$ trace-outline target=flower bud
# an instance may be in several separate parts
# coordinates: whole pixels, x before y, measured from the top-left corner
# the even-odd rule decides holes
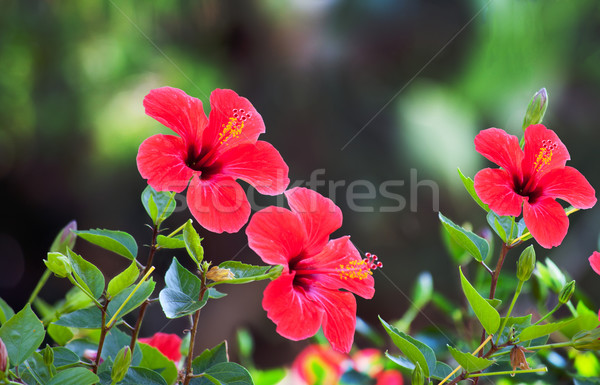
[[[44,363],[47,367],[51,367],[53,365],[54,361],[54,352],[52,348],[48,345],[41,352],[43,357]]]
[[[111,374],[111,378],[114,383],[117,383],[123,380],[131,364],[132,358],[132,353],[130,348],[127,346],[121,349],[117,354],[115,358]]]
[[[228,269],[219,268],[218,266],[213,266],[206,274],[206,278],[215,282],[231,280],[235,278],[235,275]]]
[[[536,258],[535,251],[532,244],[522,252],[517,263],[517,278],[523,282],[528,281],[535,268],[536,262]]]
[[[73,249],[77,237],[74,231],[77,231],[77,223],[74,219],[66,225],[59,233],[54,240],[49,250],[51,252],[57,252],[65,254],[67,249]]]
[[[568,283],[564,285],[560,292],[559,297],[559,301],[562,305],[568,302],[573,294],[575,290],[575,281],[573,280]]]
[[[4,378],[9,367],[9,359],[7,349],[2,339],[0,337],[0,379]]]
[[[424,373],[419,363],[417,362],[414,369],[413,370],[411,380],[411,385],[424,385],[425,381],[425,378]]]
[[[541,123],[542,121],[548,105],[548,97],[546,89],[542,87],[532,98],[528,106],[525,116],[523,124],[523,130],[525,130],[528,126]]]
[[[57,276],[63,278],[72,273],[72,268],[68,257],[58,252],[49,252],[47,255],[48,260],[43,260],[49,270],[53,272]]]
[[[600,350],[600,328],[596,328],[591,330],[581,332],[576,334],[572,339],[572,345],[575,349],[582,350]]]

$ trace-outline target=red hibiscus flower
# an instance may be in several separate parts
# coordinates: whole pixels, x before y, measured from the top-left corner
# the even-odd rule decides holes
[[[501,167],[500,169],[487,168],[477,173],[474,180],[474,187],[480,199],[499,215],[520,216],[522,207],[525,224],[532,235],[540,245],[546,248],[557,246],[561,243],[567,232],[569,222],[563,208],[555,199],[559,198],[580,209],[591,208],[596,202],[595,191],[581,173],[572,167],[565,166],[566,161],[570,159],[568,151],[555,133],[539,123],[526,128],[524,150],[520,148],[518,138],[499,129],[492,128],[481,131],[475,138],[476,150],[485,157]]]
[[[138,340],[139,342],[147,344],[156,348],[164,355],[168,358],[176,363],[181,359],[180,347],[182,341],[180,337],[174,334],[160,333],[160,332],[155,334],[150,338],[139,338]]]
[[[146,113],[179,135],[155,135],[145,140],[140,146],[137,158],[138,169],[143,178],[148,179],[148,184],[158,191],[169,191],[182,192],[188,185],[187,202],[192,214],[203,227],[214,232],[236,232],[247,222],[250,212],[250,206],[243,190],[235,179],[243,179],[263,194],[276,195],[282,193],[289,183],[287,166],[276,149],[267,142],[257,140],[258,136],[265,131],[264,121],[248,100],[237,95],[234,91],[217,89],[210,96],[211,111],[208,120],[204,113],[201,101],[188,95],[179,89],[164,87],[150,91],[143,101]]]
[[[592,268],[596,273],[600,275],[600,252],[594,251],[592,255],[588,259],[590,264]],[[598,314],[599,319],[600,321],[600,310]]]
[[[283,265],[283,274],[267,286],[264,293],[263,306],[268,316],[277,326],[277,333],[292,340],[301,340],[314,335],[322,325],[325,336],[336,351],[348,352],[352,345],[356,321],[356,302],[352,293],[371,299],[374,294],[374,282],[371,271],[376,265],[369,259],[363,260],[347,236],[329,241],[330,234],[341,226],[342,220],[341,210],[330,200],[309,189],[294,188],[284,192],[292,211],[271,206],[256,213],[252,218],[246,230],[250,247],[268,264]]]

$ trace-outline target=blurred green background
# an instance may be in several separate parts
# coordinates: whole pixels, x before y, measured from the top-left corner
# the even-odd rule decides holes
[[[359,315],[374,325],[378,313],[387,320],[399,317],[409,306],[406,295],[419,271],[431,270],[436,288],[456,290],[457,272],[442,245],[436,208],[457,222],[471,221],[476,230],[485,225],[484,214],[464,191],[455,168],[471,176],[488,163],[474,150],[473,139],[479,130],[494,126],[520,136],[523,116],[531,95],[546,86],[551,103],[543,123],[556,131],[571,153],[570,165],[580,170],[597,189],[600,184],[598,148],[600,141],[600,3],[596,0],[526,0],[456,1],[358,0],[152,1],[112,0],[106,1],[0,0],[0,252],[0,295],[16,308],[21,307],[43,271],[43,257],[57,231],[74,218],[81,229],[96,228],[120,229],[132,233],[141,242],[151,241],[139,195],[146,184],[137,171],[135,158],[139,144],[149,136],[167,130],[143,113],[142,100],[150,89],[168,84],[202,100],[208,113],[208,97],[214,88],[231,88],[251,101],[266,121],[267,133],[260,138],[274,144],[289,165],[291,181],[307,180],[314,170],[325,169],[318,191],[333,198],[331,185],[336,181],[335,200],[344,213],[344,226],[335,235],[351,234],[359,250],[377,253],[385,265],[382,273],[376,273],[376,295],[373,301],[359,300]],[[200,343],[202,347],[213,346],[242,326],[248,328],[265,351],[285,347],[288,353],[258,357],[258,365],[286,364],[303,345],[291,344],[276,334],[260,305],[264,283],[228,289],[229,296],[203,309],[202,326],[212,331]],[[567,270],[590,295],[600,290],[600,279],[589,267],[587,258],[598,246],[600,208],[572,215],[570,232],[560,249],[538,249],[538,260],[548,256]],[[234,257],[251,264],[260,261],[246,245],[245,233],[216,235],[202,231],[207,258],[216,262]],[[352,182],[364,180],[378,187],[385,181],[404,181],[388,189],[407,200],[403,210],[381,210],[398,202],[376,191],[376,197],[357,200],[358,210],[344,199]],[[111,275],[125,267],[126,261],[79,241],[76,249]],[[156,304],[141,334],[161,330],[180,333],[187,325],[184,320],[165,323]],[[42,296],[52,303],[63,295],[68,283],[52,278]],[[162,275],[173,254],[164,251],[155,262]],[[175,227],[190,216],[182,209],[166,225]],[[448,321],[434,311],[428,318],[442,325]],[[517,252],[505,264],[513,270]],[[424,327],[431,321],[419,318]],[[354,192],[368,192],[359,186]]]

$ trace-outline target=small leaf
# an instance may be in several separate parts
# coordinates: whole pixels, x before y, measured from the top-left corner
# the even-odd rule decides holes
[[[225,362],[212,366],[206,370],[203,377],[212,381],[217,381],[216,383],[223,385],[252,385],[253,382],[249,372],[239,364],[231,362]],[[192,381],[191,384],[195,385],[200,384],[203,382],[196,382]]]
[[[462,173],[460,169],[458,169],[458,172],[465,187],[467,191],[475,201],[478,205],[486,211],[490,211],[489,206],[481,201],[481,200],[478,196],[474,188],[474,182],[471,178],[467,177]]]
[[[161,235],[157,235],[157,243],[161,248],[168,249],[177,249],[186,247],[182,233],[172,237],[168,237]]]
[[[224,297],[227,296],[227,293],[223,293],[218,291],[218,290],[213,287],[210,287],[208,291],[209,291],[209,298],[214,299],[219,299]]]
[[[481,357],[477,357],[470,353],[465,353],[458,350],[448,345],[448,349],[455,360],[464,368],[466,372],[470,373],[480,371],[485,369],[495,363],[495,361],[487,359]]]
[[[492,307],[497,308],[502,304],[502,300],[494,298],[495,299],[485,299]]]
[[[183,231],[183,239],[185,243],[185,246],[191,258],[198,264],[202,262],[204,255],[204,251],[201,245],[202,240],[194,228],[190,219],[185,225]]]
[[[142,193],[141,200],[146,211],[155,225],[159,224],[170,216],[174,211],[176,207],[176,202],[174,198],[174,192],[164,191],[159,192],[150,186],[148,185]]]
[[[201,373],[218,364],[228,362],[227,345],[225,341],[210,349],[205,349],[200,355],[195,358],[192,363],[193,371],[196,373]]]
[[[386,351],[385,353],[386,357],[401,367],[407,369],[405,370],[411,372],[415,369],[415,364],[410,360],[402,356],[395,356]]]
[[[68,249],[67,252],[70,263],[73,270],[73,274],[78,283],[85,289],[89,290],[89,293],[97,300],[102,294],[104,290],[105,282],[103,274],[96,266],[82,258],[81,256]]]
[[[139,275],[139,270],[135,261],[129,267],[120,273],[111,280],[108,285],[107,292],[111,298],[120,293],[123,290],[134,283],[137,279]]]
[[[439,217],[444,227],[448,232],[453,240],[455,241],[471,254],[479,263],[488,256],[489,250],[489,245],[485,239],[457,225],[440,213],[439,212]]]
[[[24,308],[4,323],[0,329],[0,337],[3,341],[7,349],[11,365],[18,365],[22,363],[39,347],[43,340],[45,335],[45,331],[42,323],[31,309],[28,303]]]
[[[179,264],[176,258],[174,258],[165,276],[166,287],[159,293],[159,299],[165,315],[169,318],[177,318],[194,313],[205,305],[209,297],[209,289],[204,293],[203,298],[199,300],[201,286],[201,282],[199,278]]]
[[[415,364],[419,363],[426,377],[430,377],[430,373],[435,367],[435,363],[436,361],[435,354],[431,348],[419,341],[399,331],[394,326],[390,325],[380,317],[379,318],[381,323],[393,342],[402,352],[410,360]]]
[[[138,249],[137,245],[132,235],[122,231],[116,231],[104,229],[92,229],[86,230],[76,231],[76,234],[87,241],[131,260],[135,260],[137,255]]]
[[[232,284],[242,284],[254,281],[269,279],[274,279],[281,275],[282,270],[282,266],[259,266],[242,263],[238,261],[227,261],[220,264],[218,268],[227,269],[234,275],[234,279],[225,280],[211,283],[210,286],[223,283]]]
[[[78,367],[73,368],[69,368],[59,372],[49,381],[47,385],[91,385],[97,383],[100,379],[93,372],[86,368]]]
[[[476,316],[488,334],[494,334],[498,329],[500,325],[500,317],[498,312],[478,293],[464,276],[460,267],[459,269],[461,280],[461,285],[464,293],[468,301]]]
[[[509,242],[513,239],[513,229],[515,224],[514,217],[510,216],[500,216],[493,212],[494,211],[489,211],[486,217],[487,221],[490,226],[502,240],[505,244]]]
[[[533,325],[523,329],[519,335],[520,342],[531,340],[544,336],[551,334],[574,322],[577,319],[571,319],[571,320],[540,325]]]
[[[431,374],[431,378],[439,380],[443,380],[445,378],[453,371],[452,367],[443,362],[437,361],[436,363],[435,370]],[[454,379],[455,378],[457,374],[453,374],[449,379],[450,380]]]
[[[1,298],[0,299],[0,325],[4,324],[7,320],[8,320],[15,314],[12,308]]]
[[[137,343],[143,356],[139,366],[156,371],[158,373],[163,377],[168,384],[173,384],[177,377],[178,372],[174,362],[161,353],[157,348],[143,343]]]

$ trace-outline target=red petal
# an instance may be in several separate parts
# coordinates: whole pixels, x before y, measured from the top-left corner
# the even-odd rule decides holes
[[[377,381],[375,385],[403,385],[403,378],[400,372],[395,370],[391,369],[382,372],[376,376],[376,381]]]
[[[137,163],[138,169],[142,177],[148,180],[148,184],[158,191],[171,191],[182,192],[185,188],[195,172],[186,165],[184,160],[187,156],[186,147],[181,138],[170,135],[154,135],[144,141],[140,146],[137,157]]]
[[[250,206],[243,189],[236,181],[228,177],[216,176],[208,180],[203,180],[196,176],[190,184],[187,195],[187,203],[192,214],[201,226],[212,232],[219,233],[225,232],[232,233],[239,231],[242,226],[247,223],[250,213]]]
[[[323,318],[324,312],[320,305],[307,298],[303,289],[293,285],[294,277],[294,273],[290,274],[284,274],[270,283],[265,289],[262,304],[267,313],[268,318],[272,320],[277,326],[277,332],[281,335],[287,338],[295,341],[307,338],[313,336],[319,329]]]
[[[145,343],[156,348],[164,355],[171,360],[177,363],[181,357],[180,348],[182,339],[180,337],[174,334],[162,333],[159,332],[150,338],[139,338],[138,341],[142,343]]]
[[[218,146],[216,153],[220,154],[237,145],[244,143],[256,143],[257,139],[260,134],[265,132],[265,126],[261,116],[247,99],[239,96],[232,90],[217,89],[212,92],[210,97],[211,111],[209,117],[209,123],[203,138],[203,146],[212,148]],[[242,130],[238,135],[230,134],[233,128]],[[237,113],[237,117],[233,115]],[[250,114],[249,118],[246,114]]]
[[[323,287],[313,286],[307,294],[308,298],[320,303],[325,313],[323,319],[323,328],[324,334],[334,350],[345,353],[349,352],[352,346],[356,324],[356,301],[352,293],[335,290],[330,290]]]
[[[523,152],[520,147],[518,137],[508,134],[503,130],[495,128],[490,128],[480,132],[475,138],[475,147],[477,152],[504,169],[514,176],[520,176],[520,167],[523,156]]]
[[[240,145],[222,154],[217,160],[223,165],[221,171],[224,175],[228,175],[236,179],[241,179],[247,182],[258,190],[261,194],[278,195],[285,191],[289,183],[288,173],[289,169],[279,153],[271,144],[263,141],[257,141],[256,144],[246,144]]]
[[[202,102],[198,99],[190,96],[181,90],[169,87],[162,87],[151,91],[144,99],[143,104],[145,108],[146,114],[152,117],[181,136],[188,146],[193,144],[198,154],[200,151],[202,133],[207,124],[207,119],[203,109]]]
[[[256,252],[261,258],[266,263],[274,265],[284,265],[287,270],[289,260],[299,255],[303,248],[306,238],[306,234],[297,216],[287,209],[272,206],[255,213],[251,219],[246,231],[250,248]]]
[[[347,236],[329,241],[323,250],[318,254],[312,257],[304,259],[296,264],[296,269],[317,270],[332,270],[335,272],[328,274],[315,274],[314,278],[324,286],[332,290],[345,289],[367,299],[373,298],[374,293],[374,280],[372,275],[368,275],[362,279],[357,278],[353,279],[347,277],[340,273],[340,265],[344,266],[349,265],[350,261],[362,261],[360,254],[350,240],[350,237]]]
[[[296,187],[285,192],[289,204],[292,210],[300,219],[306,229],[307,237],[307,241],[305,245],[305,254],[309,256],[319,253],[328,242],[330,234],[342,226],[342,214],[340,209],[329,199],[324,197],[318,193],[309,189]]]
[[[568,218],[561,205],[551,198],[540,198],[534,204],[524,203],[523,217],[526,225],[533,238],[544,248],[549,248],[560,245],[567,232],[569,223]]]
[[[589,258],[589,262],[592,268],[596,273],[600,275],[600,253],[596,251],[594,251],[592,255]]]
[[[490,208],[499,215],[518,216],[521,212],[521,205],[525,198],[514,191],[513,180],[507,171],[500,169],[493,169],[487,168],[480,171],[475,175],[474,182],[474,187],[477,194],[484,203],[488,204]]]
[[[567,166],[567,167],[555,169],[548,172],[538,181],[538,186],[542,191],[543,196],[562,199],[568,202],[576,208],[585,209],[593,207],[597,200],[595,196],[595,191],[584,176],[576,169]]]
[[[525,132],[524,158],[522,168],[526,180],[531,174],[539,178],[552,169],[564,167],[570,156],[566,147],[560,140],[554,131],[548,129],[540,124],[528,126]]]

